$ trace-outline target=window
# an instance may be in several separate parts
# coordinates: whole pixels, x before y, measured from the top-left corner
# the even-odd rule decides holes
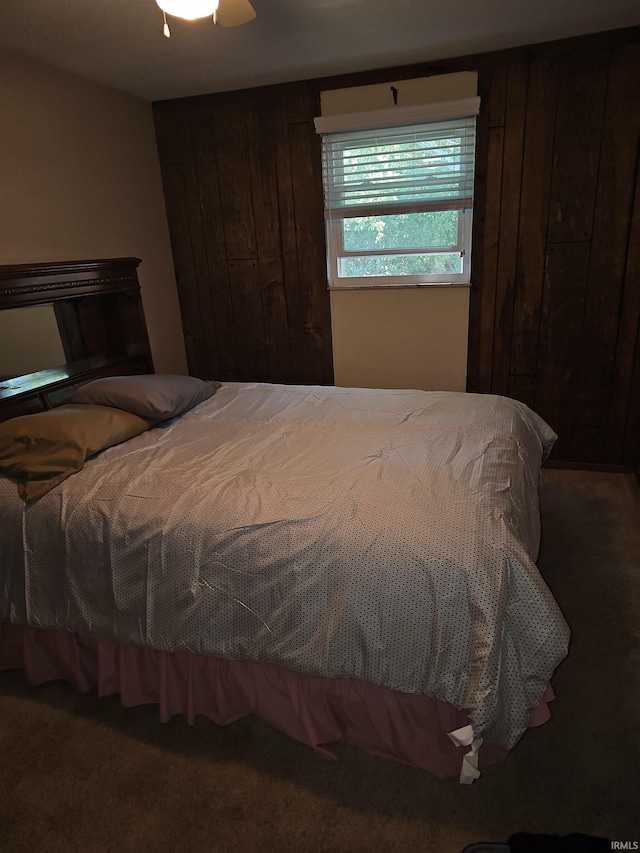
[[[470,278],[471,227],[475,154],[475,115],[479,99],[473,98],[458,104],[458,109],[473,111],[473,115],[390,126],[367,127],[371,122],[400,121],[417,113],[415,107],[316,119],[316,127],[323,136],[323,169],[328,256],[328,277],[330,288],[469,283]],[[330,132],[326,129],[350,122],[362,125],[355,130]],[[445,111],[450,113],[455,102],[447,102]],[[434,107],[425,110],[433,115]]]

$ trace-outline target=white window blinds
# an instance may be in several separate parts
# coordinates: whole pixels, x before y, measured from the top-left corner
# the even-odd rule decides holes
[[[329,216],[347,217],[364,216],[374,208],[378,212],[400,213],[415,210],[471,209],[473,197],[476,117],[468,116],[413,125],[363,129],[347,132],[323,134],[323,166],[325,207]]]

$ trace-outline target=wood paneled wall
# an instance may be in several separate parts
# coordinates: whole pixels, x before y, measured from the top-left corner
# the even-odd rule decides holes
[[[193,375],[227,380],[331,384],[333,379],[330,312],[326,276],[320,144],[312,122],[319,109],[319,93],[310,84],[302,83],[153,104],[155,122],[189,368]]]
[[[553,454],[557,459],[601,463],[637,465],[640,460],[638,377],[640,373],[638,323],[640,308],[639,230],[640,72],[640,40],[617,43],[596,45],[592,38],[515,54],[504,62],[493,62],[484,71],[487,111],[484,210],[478,213],[476,239],[482,242],[479,265],[474,270],[468,390],[508,395],[527,403],[551,424],[560,437]]]
[[[196,375],[229,379],[316,383],[332,382],[330,319],[326,279],[320,148],[311,120],[319,113],[319,91],[462,70],[478,70],[482,106],[478,126],[468,370],[468,390],[509,395],[528,404],[546,419],[559,434],[555,458],[570,461],[638,466],[640,457],[640,28],[454,60],[153,104],[190,371]]]

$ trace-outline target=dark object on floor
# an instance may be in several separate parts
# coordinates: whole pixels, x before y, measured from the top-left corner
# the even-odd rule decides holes
[[[490,842],[473,844],[465,848],[461,853],[605,853],[611,850],[611,841],[603,838],[576,833],[564,836],[522,833],[516,833],[509,838],[507,843]]]
[[[469,846],[465,847],[462,853],[510,853],[510,847],[506,844],[495,842],[488,842],[484,843],[475,843]]]
[[[611,843],[608,839],[576,833],[572,833],[565,836],[532,834],[526,833],[516,833],[509,838],[507,843],[511,853],[603,853],[611,851]]]

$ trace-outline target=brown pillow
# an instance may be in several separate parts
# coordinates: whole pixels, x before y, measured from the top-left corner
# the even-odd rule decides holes
[[[215,394],[220,386],[220,382],[207,382],[194,377],[181,375],[147,374],[143,375],[108,377],[96,380],[85,385],[73,393],[69,399],[73,403],[95,404],[119,408],[146,418],[161,420],[169,419],[187,411]]]
[[[149,428],[154,422],[116,408],[88,405],[67,405],[45,412],[17,417],[0,424],[0,472],[16,480],[20,496],[30,505],[59,483],[82,468],[86,458],[102,450],[131,438]]]

